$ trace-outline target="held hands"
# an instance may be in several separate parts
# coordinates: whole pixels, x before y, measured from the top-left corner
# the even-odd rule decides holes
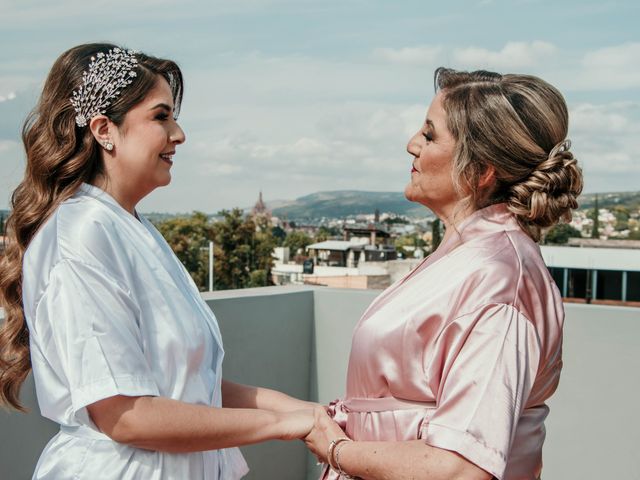
[[[312,429],[314,425],[314,409],[304,409],[288,412],[276,412],[279,418],[279,422],[281,431],[280,440],[287,440],[304,439]]]
[[[327,457],[329,446],[332,441],[347,436],[339,426],[327,413],[324,407],[317,407],[313,410],[315,423],[309,434],[304,439],[306,445],[309,449],[318,459],[321,463],[329,463]]]

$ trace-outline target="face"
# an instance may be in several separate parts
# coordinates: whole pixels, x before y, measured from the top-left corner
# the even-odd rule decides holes
[[[459,199],[454,187],[452,179],[452,169],[455,141],[446,125],[446,114],[442,105],[442,92],[439,92],[432,101],[427,113],[426,119],[420,129],[410,140],[407,146],[407,151],[413,156],[410,181],[405,188],[405,195],[408,200],[425,205],[441,217],[446,217]]]
[[[113,161],[115,165],[110,174],[127,196],[140,199],[156,188],[170,183],[171,177],[172,158],[178,145],[185,141],[184,133],[174,118],[174,106],[171,90],[166,80],[159,76],[155,86],[140,103],[127,112],[123,124],[119,127],[115,127],[114,138],[115,149]]]

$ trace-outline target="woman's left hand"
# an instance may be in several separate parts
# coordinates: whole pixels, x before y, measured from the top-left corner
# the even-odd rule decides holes
[[[324,407],[315,407],[314,414],[315,421],[314,426],[311,431],[304,440],[306,445],[312,453],[314,453],[318,460],[324,463],[329,463],[327,457],[327,453],[330,442],[342,437],[346,437],[345,433],[339,426],[327,413]]]

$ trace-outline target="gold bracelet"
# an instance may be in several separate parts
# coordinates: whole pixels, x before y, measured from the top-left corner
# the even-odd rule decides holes
[[[342,446],[344,446],[344,442],[339,442],[335,444],[334,450],[335,462],[337,471],[340,475],[346,479],[351,480],[357,480],[357,477],[352,476],[346,473],[342,468],[340,464],[339,458],[340,454],[341,446],[339,448],[339,443],[342,443]],[[348,439],[346,440],[350,441],[352,440]]]

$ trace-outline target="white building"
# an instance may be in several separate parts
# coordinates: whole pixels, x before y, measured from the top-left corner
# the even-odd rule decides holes
[[[567,298],[582,299],[588,302],[595,300],[630,302],[640,302],[640,249],[598,248],[582,247],[542,246],[541,251],[544,259],[563,296]]]

